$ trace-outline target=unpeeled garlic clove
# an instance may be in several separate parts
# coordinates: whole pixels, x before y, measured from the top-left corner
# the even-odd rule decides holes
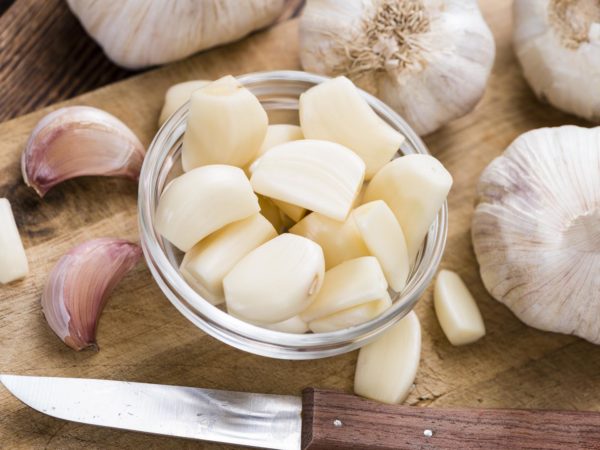
[[[43,312],[50,327],[65,344],[78,351],[88,347],[97,348],[96,339],[96,330],[100,316],[111,292],[120,281],[136,264],[142,256],[142,251],[139,246],[125,240],[108,238],[102,238],[88,241],[73,248],[58,261],[50,274],[41,297]]]
[[[341,145],[331,142],[315,140],[299,140],[278,145],[267,152],[250,167],[252,173],[251,182],[254,189],[257,193],[317,212],[336,220],[344,220],[349,212],[362,184],[365,166],[362,160],[350,150]]]
[[[218,230],[201,241],[185,254],[180,269],[183,276],[194,287],[203,286],[198,292],[214,305],[224,302],[223,279],[236,263],[251,251],[271,239],[277,236],[277,232],[269,221],[260,214],[255,214],[247,218],[230,224]]]
[[[386,291],[382,299],[373,301],[343,310],[328,316],[317,319],[312,321],[308,324],[308,328],[315,333],[329,332],[347,328],[372,320],[380,315],[392,305],[392,300]]]
[[[21,164],[23,178],[26,184],[34,189],[42,197],[54,186],[68,179],[83,176],[121,176],[137,180],[145,154],[145,150],[138,138],[125,124],[111,114],[96,108],[85,106],[72,106],[62,108],[50,113],[40,120],[30,136],[22,155]]]
[[[228,312],[237,317],[253,322],[266,324],[284,321],[298,314],[309,306],[319,291],[324,277],[324,260],[321,248],[313,242],[305,238],[291,234],[282,234],[252,251],[238,262],[225,278],[223,284]]]
[[[485,335],[485,328],[481,314],[473,297],[459,275],[447,270],[441,270],[436,280],[434,291],[434,304],[437,317],[441,327],[451,344],[456,346],[468,344],[476,341]]]
[[[236,167],[224,165],[210,165],[194,169],[174,179],[166,188],[161,195],[156,212],[156,228],[160,234],[181,250],[187,252],[197,243],[211,233],[228,224],[245,218],[260,211],[257,197],[253,192],[250,184],[243,171]]]
[[[354,383],[354,392],[358,395],[384,403],[395,404],[403,402],[408,395],[415,379],[420,360],[421,344],[421,328],[419,320],[415,313],[411,311],[398,323],[394,325],[375,341],[366,345],[360,350],[357,362]]]
[[[182,165],[184,170],[188,171],[200,166],[215,164],[225,164],[244,167],[254,159],[266,135],[268,123],[267,115],[258,99],[247,89],[242,86],[234,77],[229,75],[219,79],[192,93],[186,131],[184,135],[182,149]]]
[[[334,267],[345,261],[363,256],[369,256],[369,252],[360,234],[352,217],[343,222],[337,221],[318,213],[311,213],[289,229],[290,233],[300,235],[312,240],[321,246],[323,250],[327,269]]]
[[[381,268],[376,258],[369,256],[349,260],[327,271],[320,291],[310,306],[300,314],[301,318],[309,323],[315,320],[347,309],[358,305],[386,298],[388,286]]]
[[[351,216],[370,254],[376,257],[382,268],[390,287],[400,293],[404,288],[408,278],[410,266],[406,242],[401,228],[391,209],[381,199],[364,204],[352,211]]]
[[[352,82],[345,77],[339,77],[326,81],[309,89],[300,96],[299,109],[301,126],[304,136],[308,139],[320,139],[339,143],[355,152],[365,162],[366,168],[365,179],[369,180],[380,168],[390,161],[404,140],[404,136],[395,130],[376,114],[361,95]]]
[[[4,198],[0,198],[0,284],[5,284],[25,277],[29,271],[27,258],[23,246],[12,211],[9,201]]]
[[[364,196],[365,203],[375,200],[383,200],[393,212],[401,227],[406,241],[410,263],[413,264],[424,239],[444,202],[452,185],[452,176],[437,159],[429,155],[421,154],[412,154],[398,158],[384,166],[369,183]]]
[[[163,125],[172,114],[187,102],[189,101],[193,92],[205,86],[210,83],[210,81],[204,80],[192,80],[185,82],[179,83],[172,86],[166,91],[164,103],[160,114],[158,123],[159,127]]]

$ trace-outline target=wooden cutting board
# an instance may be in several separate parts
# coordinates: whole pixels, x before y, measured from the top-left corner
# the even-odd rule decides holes
[[[113,236],[137,240],[136,185],[125,180],[93,178],[70,181],[52,190],[42,201],[20,179],[19,156],[34,124],[57,105],[0,125],[0,197],[10,198],[30,261],[31,275],[23,281],[0,287],[0,371],[7,373],[107,378],[269,393],[297,394],[307,385],[351,391],[357,352],[323,360],[298,362],[267,359],[235,350],[202,333],[176,311],[158,289],[145,266],[141,264],[118,286],[102,316],[98,337],[100,352],[75,352],[63,345],[46,326],[38,300],[50,268],[73,245],[94,237]],[[449,168],[456,182],[449,197],[450,223],[448,244],[442,267],[458,271],[476,296],[486,322],[487,336],[474,345],[456,348],[448,344],[435,318],[429,289],[415,308],[423,327],[423,348],[420,368],[407,404],[429,407],[443,406],[545,408],[600,410],[600,348],[577,338],[538,331],[521,324],[509,310],[485,293],[469,238],[475,185],[481,170],[517,136],[528,129],[569,123],[586,124],[537,102],[524,82],[510,45],[511,21],[509,0],[483,3],[485,17],[493,30],[497,44],[496,64],[484,99],[472,113],[424,139],[432,152]],[[297,22],[291,21],[237,43],[107,87],[64,103],[101,107],[122,119],[148,144],[156,130],[156,121],[167,86],[183,80],[274,69],[298,69]],[[225,448],[218,445],[116,431],[60,421],[30,410],[0,388],[0,448],[90,448]]]

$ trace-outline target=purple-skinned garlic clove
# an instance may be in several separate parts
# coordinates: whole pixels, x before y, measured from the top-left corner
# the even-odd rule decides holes
[[[145,152],[145,149],[135,134],[121,121],[112,115],[102,110],[86,106],[72,106],[62,108],[50,113],[40,120],[32,132],[22,155],[21,164],[23,178],[26,184],[34,189],[42,197],[54,186],[68,179],[83,176],[120,176],[138,180]]]
[[[142,256],[142,250],[138,245],[121,239],[101,238],[88,241],[73,248],[58,261],[49,276],[41,298],[43,312],[50,327],[65,344],[78,351],[89,347],[97,349],[96,338],[96,330],[101,313],[112,291],[125,275],[135,266]]]

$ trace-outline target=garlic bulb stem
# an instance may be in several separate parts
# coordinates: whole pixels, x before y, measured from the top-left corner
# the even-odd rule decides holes
[[[21,159],[21,166],[23,178],[26,184],[34,189],[42,197],[54,186],[68,179],[83,176],[123,176],[137,181],[145,153],[144,148],[134,133],[121,121],[103,110],[86,106],[72,106],[59,109],[48,114],[36,125],[27,143]]]
[[[121,239],[102,238],[86,242],[73,248],[58,261],[49,276],[41,298],[43,312],[50,327],[65,344],[77,351],[90,347],[97,349],[96,338],[96,330],[100,316],[110,294],[123,277],[135,266],[142,256],[142,251],[139,246]]]

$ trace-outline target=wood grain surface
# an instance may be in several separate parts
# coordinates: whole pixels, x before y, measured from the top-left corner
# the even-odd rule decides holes
[[[67,249],[86,239],[109,235],[137,240],[136,185],[124,180],[92,178],[69,181],[51,191],[43,201],[22,184],[18,159],[32,127],[54,106],[0,125],[0,196],[10,198],[30,261],[31,275],[23,281],[0,287],[0,371],[9,373],[104,378],[259,392],[299,395],[307,385],[351,392],[357,352],[323,360],[298,362],[267,359],[235,350],[202,333],[177,312],[161,293],[142,263],[117,287],[102,316],[98,337],[101,351],[76,353],[62,344],[46,326],[38,300],[49,269]],[[457,271],[470,287],[482,311],[487,330],[486,338],[470,346],[454,347],[448,343],[434,316],[430,288],[415,308],[423,327],[422,357],[414,388],[406,403],[420,408],[440,406],[600,410],[600,348],[577,338],[538,331],[523,325],[507,308],[492,299],[483,289],[471,244],[470,229],[476,181],[482,169],[520,133],[538,127],[582,122],[538,102],[525,84],[510,45],[511,24],[510,1],[481,2],[497,42],[497,60],[485,97],[473,112],[425,139],[430,149],[450,171],[456,181],[449,198],[450,220],[448,243],[442,267]],[[259,70],[299,68],[297,45],[297,22],[290,21],[230,46],[198,55],[173,65],[137,76],[66,102],[101,107],[123,119],[147,145],[154,134],[164,92],[170,84],[192,78],[214,78],[228,73],[237,74]],[[220,445],[116,431],[60,421],[31,411],[0,388],[0,447],[12,449],[59,449],[110,448],[135,449],[227,448]]]
[[[469,449],[496,450],[527,449],[552,450],[575,449],[600,449],[600,412],[564,411],[526,409],[417,408],[409,406],[387,405],[334,391],[307,388],[303,393],[303,409],[302,450],[340,450],[344,449],[365,450],[392,450],[410,448],[421,448],[441,450]]]
[[[64,100],[138,73],[118,67],[105,56],[101,48],[85,31],[76,18],[70,11],[65,0],[0,0],[0,76],[0,84],[2,88],[0,100],[0,121],[4,121],[35,110],[41,107]],[[298,14],[304,0],[286,0],[286,6],[278,21],[285,21]]]

